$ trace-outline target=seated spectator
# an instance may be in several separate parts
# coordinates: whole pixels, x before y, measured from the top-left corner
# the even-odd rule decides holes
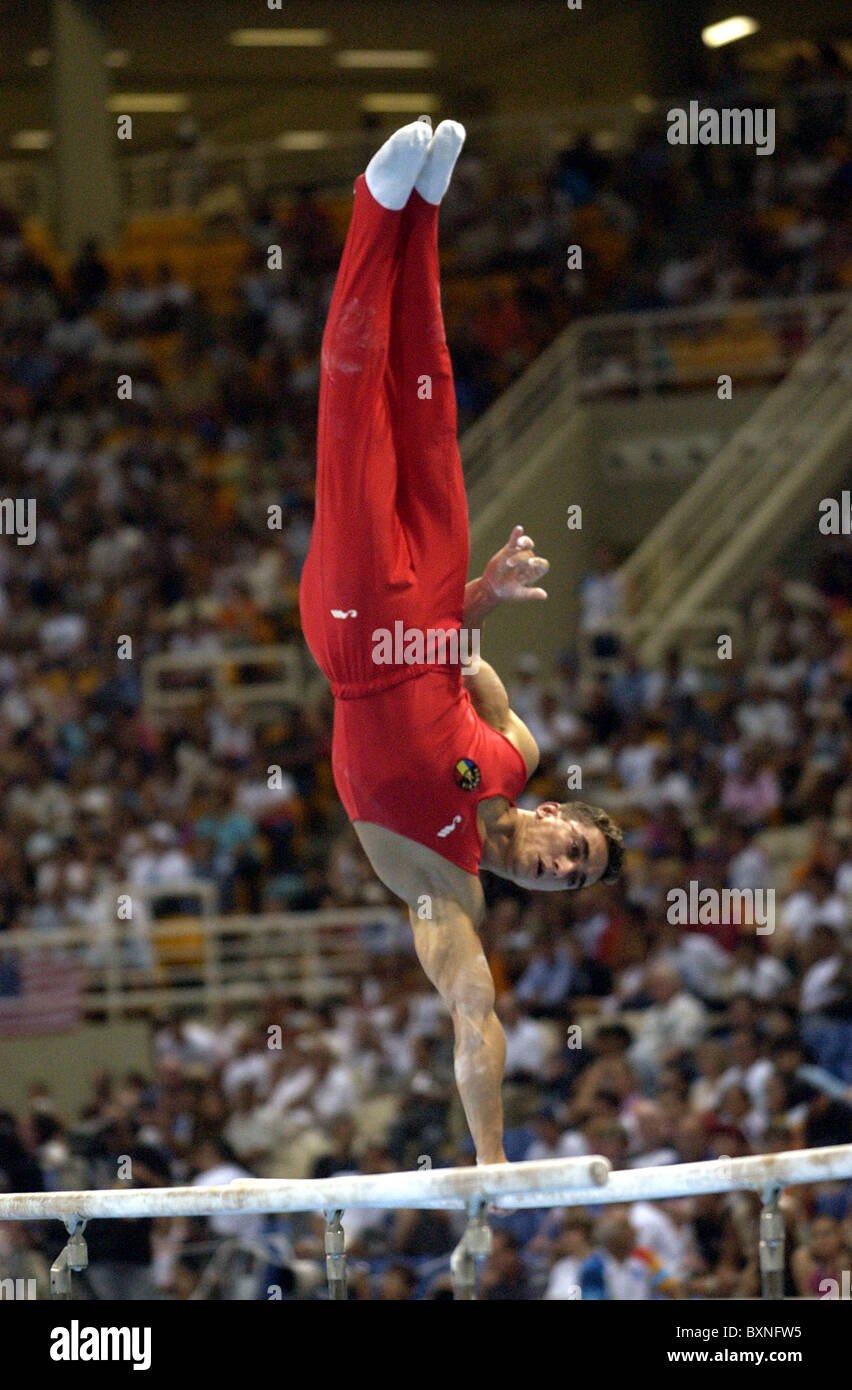
[[[599,1220],[594,1228],[593,1253],[584,1260],[578,1271],[582,1300],[648,1301],[658,1293],[671,1293],[674,1287],[670,1277],[651,1253],[637,1248],[635,1234],[630,1218],[622,1208],[613,1208]]]
[[[510,991],[505,991],[497,1000],[496,1011],[502,1025],[506,1040],[506,1061],[505,1076],[507,1080],[537,1079],[541,1076],[548,1052],[541,1025],[521,1012],[515,997]]]
[[[706,1025],[706,1017],[704,1007],[683,988],[679,972],[671,966],[660,964],[649,969],[647,978],[649,992],[654,1002],[639,1018],[637,1037],[630,1050],[630,1058],[643,1074],[654,1076],[670,1055],[695,1045],[703,1035]]]

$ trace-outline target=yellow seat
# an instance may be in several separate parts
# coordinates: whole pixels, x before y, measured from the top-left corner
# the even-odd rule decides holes
[[[182,966],[203,966],[206,956],[205,935],[196,918],[185,916],[158,919],[152,926],[155,959],[157,966],[166,968]]]

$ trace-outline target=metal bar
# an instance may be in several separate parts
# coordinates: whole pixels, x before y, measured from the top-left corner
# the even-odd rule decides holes
[[[487,1219],[486,1203],[477,1201],[473,1206],[463,1237],[451,1255],[450,1266],[455,1301],[471,1301],[477,1298],[476,1277],[478,1268],[491,1252],[492,1244],[492,1234]]]
[[[775,1184],[782,1189],[788,1186],[852,1178],[852,1144],[829,1147],[686,1164],[619,1170],[611,1173],[604,1188],[541,1193],[529,1191],[521,1201],[499,1196],[491,1199],[491,1205],[502,1207],[535,1207],[593,1205],[673,1198],[683,1196],[745,1190],[763,1191],[767,1184]]]
[[[190,1187],[19,1194],[0,1194],[0,1219],[32,1220],[50,1218],[136,1217],[344,1210],[357,1207],[396,1209],[468,1209],[474,1200],[518,1206],[526,1204],[526,1194],[578,1189],[596,1191],[606,1181],[610,1166],[605,1158],[592,1156],[544,1161],[316,1179],[253,1179],[216,1187]]]
[[[329,1299],[333,1301],[345,1301],[347,1297],[347,1276],[345,1246],[345,1235],[341,1224],[342,1210],[326,1211],[325,1249]]]
[[[767,1299],[782,1300],[784,1295],[785,1225],[780,1206],[781,1189],[776,1185],[770,1184],[765,1191],[760,1220],[759,1260],[761,1274],[762,1296]]]
[[[477,1200],[501,1209],[596,1205],[740,1190],[763,1192],[768,1184],[783,1187],[852,1178],[852,1144],[774,1154],[611,1172],[607,1159],[597,1156],[497,1165],[317,1179],[273,1180],[252,1179],[223,1186],[17,1194],[0,1194],[0,1221],[108,1217],[138,1217],[343,1210],[349,1207],[468,1210]]]

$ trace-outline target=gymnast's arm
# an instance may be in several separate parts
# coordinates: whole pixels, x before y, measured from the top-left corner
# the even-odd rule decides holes
[[[539,759],[538,746],[526,726],[511,709],[505,687],[493,667],[480,659],[476,670],[463,670],[463,680],[475,710],[481,719],[509,739],[517,748],[527,765],[530,775],[538,765]]]

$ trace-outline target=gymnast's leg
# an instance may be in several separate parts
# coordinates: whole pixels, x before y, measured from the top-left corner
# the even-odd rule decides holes
[[[457,435],[457,412],[451,361],[447,345],[441,305],[438,242],[439,205],[466,135],[461,125],[444,120],[435,132],[424,167],[405,209],[401,261],[393,295],[389,362],[391,418],[398,473],[397,508],[406,536],[419,591],[423,625],[441,629],[460,626],[469,557],[467,506]]]
[[[397,462],[388,406],[388,362],[393,292],[401,264],[403,210],[426,156],[431,132],[426,124],[415,122],[393,134],[356,181],[353,212],[322,343],[315,520],[310,549],[299,590],[303,632],[316,659],[331,682],[334,693],[356,693],[375,678],[370,633],[386,623],[388,593],[397,595],[404,618],[414,589],[406,540],[396,512]]]

